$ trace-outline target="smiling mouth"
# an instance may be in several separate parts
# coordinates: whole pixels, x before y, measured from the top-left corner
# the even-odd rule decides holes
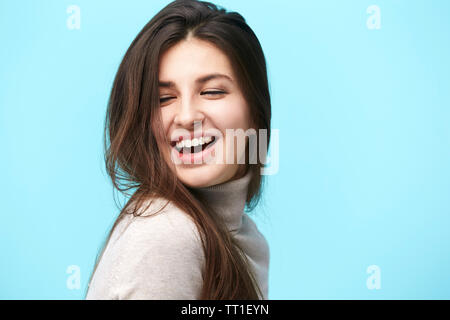
[[[214,135],[211,141],[207,143],[200,145],[188,147],[184,147],[180,148],[178,147],[176,141],[172,141],[171,145],[178,153],[183,154],[193,154],[197,153],[202,152],[208,148],[212,147],[215,143],[216,143],[217,139]]]

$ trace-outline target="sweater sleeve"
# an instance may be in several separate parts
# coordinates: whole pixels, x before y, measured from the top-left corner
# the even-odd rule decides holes
[[[201,240],[196,226],[189,216],[180,210],[172,208],[168,211],[162,212],[154,216],[129,217],[128,225],[112,244],[107,247],[94,275],[87,294],[86,299],[154,299],[158,300],[187,299],[199,299],[199,295],[203,282],[202,274],[204,262],[204,255]]]

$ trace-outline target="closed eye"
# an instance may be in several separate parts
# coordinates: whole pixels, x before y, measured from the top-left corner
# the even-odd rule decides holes
[[[202,92],[201,95],[211,95],[213,96],[222,94],[226,94],[226,92],[222,91],[204,91],[206,92]],[[169,101],[170,99],[174,99],[174,97],[163,97],[165,98],[160,98],[160,103],[163,103]]]
[[[163,103],[171,99],[173,99],[173,97],[163,97],[165,98],[160,98],[160,103]]]
[[[203,95],[210,95],[208,94],[212,95],[225,94],[225,92],[223,91],[208,91],[200,93]]]

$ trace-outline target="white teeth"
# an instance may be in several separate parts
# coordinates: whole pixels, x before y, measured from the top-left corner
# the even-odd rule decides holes
[[[177,142],[175,146],[179,149],[181,149],[185,147],[187,148],[194,147],[208,143],[212,141],[212,137],[210,136],[205,137],[195,138],[191,140],[182,140],[181,142]]]

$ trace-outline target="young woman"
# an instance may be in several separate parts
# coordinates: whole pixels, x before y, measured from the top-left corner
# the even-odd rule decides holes
[[[260,173],[264,166],[262,161],[248,161],[255,151],[248,136],[244,136],[244,144],[239,146],[235,132],[265,129],[270,133],[271,106],[265,59],[258,39],[240,14],[228,11],[208,2],[188,0],[172,2],[155,15],[137,36],[127,51],[116,75],[108,105],[105,130],[106,166],[115,188],[127,194],[130,189],[134,190],[115,222],[89,281],[86,299],[268,299],[269,248],[267,242],[252,220],[244,211],[251,211],[260,199],[263,179]],[[264,138],[267,147],[271,136],[267,134]]]

